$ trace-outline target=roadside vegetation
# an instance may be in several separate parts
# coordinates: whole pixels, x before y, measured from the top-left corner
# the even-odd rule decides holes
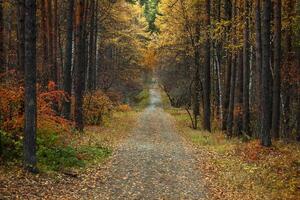
[[[250,140],[242,137],[230,139],[225,136],[221,131],[214,131],[211,133],[199,129],[195,130],[191,126],[190,118],[184,109],[168,108],[167,111],[174,117],[178,131],[196,150],[199,161],[199,167],[202,171],[203,175],[211,194],[212,199],[281,199],[298,199],[300,195],[299,184],[300,186],[300,148],[298,144],[294,143],[287,143],[280,141],[274,141],[272,148],[261,147],[259,140],[254,139]]]

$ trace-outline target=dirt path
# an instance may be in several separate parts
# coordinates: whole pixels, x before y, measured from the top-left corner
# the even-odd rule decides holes
[[[160,108],[161,104],[159,90],[154,87],[150,91],[150,105],[145,110],[141,117],[137,126],[132,136],[126,140],[124,144],[119,149],[114,156],[103,181],[99,186],[96,193],[95,198],[104,199],[190,199],[205,199],[204,187],[201,183],[201,176],[197,168],[196,161],[193,156],[193,153],[184,142],[182,138],[175,133],[170,116]]]

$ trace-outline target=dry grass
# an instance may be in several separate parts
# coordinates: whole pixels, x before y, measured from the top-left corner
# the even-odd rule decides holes
[[[94,145],[94,144],[111,148],[115,148],[121,140],[125,138],[129,135],[132,128],[133,128],[140,113],[132,110],[133,111],[123,112],[118,112],[114,113],[112,118],[103,125],[101,126],[92,126],[86,127],[84,134],[85,135],[79,135],[77,139],[75,140],[77,141],[79,145]]]

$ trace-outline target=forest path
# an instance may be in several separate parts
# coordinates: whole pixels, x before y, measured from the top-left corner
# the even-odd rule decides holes
[[[150,104],[144,111],[139,119],[137,127],[133,130],[133,134],[121,145],[113,157],[102,182],[99,185],[94,195],[96,199],[171,199],[205,199],[205,191],[202,180],[193,151],[175,131],[174,124],[170,115],[165,112],[161,107],[161,101],[159,89],[154,84],[150,91]]]

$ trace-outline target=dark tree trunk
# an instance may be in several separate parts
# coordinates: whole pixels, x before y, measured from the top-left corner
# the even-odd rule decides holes
[[[26,169],[32,172],[36,172],[36,161],[37,163],[36,154],[36,131],[37,113],[36,90],[36,4],[35,0],[25,0],[25,11],[26,15],[25,20],[25,115],[24,138],[24,163]]]
[[[58,15],[57,11],[58,9],[57,4],[57,0],[54,0],[53,3],[53,31],[53,62],[53,73],[54,73],[53,77],[54,82],[58,85],[58,72],[57,53],[58,47],[57,49],[58,39]]]
[[[0,74],[4,72],[5,71],[4,64],[4,46],[3,42],[4,42],[3,23],[3,0],[0,0]],[[2,155],[2,135],[1,135],[2,133],[0,132],[0,155]],[[1,112],[0,114],[1,116]]]
[[[233,126],[234,109],[235,101],[234,103],[235,95],[235,90],[236,72],[236,59],[234,55],[233,57],[231,69],[231,78],[230,91],[230,95],[229,106],[227,120],[227,134],[228,136],[232,136]]]
[[[271,87],[271,82],[270,59],[270,53],[271,49],[270,46],[271,24],[271,0],[266,0],[264,1],[263,2],[263,19],[262,24],[264,28],[263,27],[262,36],[262,86],[261,88],[262,92],[262,96],[261,100],[262,104],[262,124],[261,133],[262,145],[265,146],[271,146],[271,138],[270,134],[271,124],[271,110],[272,106],[271,101],[272,103],[271,94],[272,96]]]
[[[231,62],[232,56],[229,50],[228,49],[226,54],[227,60],[227,62],[225,72],[225,84],[224,93],[223,98],[224,96],[223,107],[223,113],[222,130],[226,130],[227,117],[228,113],[229,101],[230,95],[230,91],[231,73],[231,67],[232,63]],[[231,0],[225,0],[224,10],[225,14],[225,20],[226,20],[230,21],[232,18],[232,4]],[[228,34],[226,37],[227,40],[229,40],[229,34],[231,27],[228,27],[226,31]]]
[[[46,4],[47,18],[47,27],[48,35],[47,33],[48,45],[48,58],[49,64],[48,62],[48,67],[50,78],[50,80],[55,82],[56,84],[57,82],[56,71],[54,67],[53,44],[54,44],[53,39],[54,32],[53,29],[53,19],[52,10],[53,12],[52,5],[52,0],[46,0]]]
[[[94,21],[95,25],[94,24],[95,28],[95,32],[94,41],[93,45],[94,43],[94,49],[93,47],[94,53],[93,51],[94,57],[95,73],[93,74],[93,78],[94,84],[93,82],[94,88],[95,91],[97,88],[97,82],[98,70],[97,65],[98,67],[97,58],[97,51],[98,53],[97,49],[98,45],[97,47],[98,39],[98,6],[99,2],[96,0],[95,11],[94,10],[95,14],[95,23]]]
[[[297,141],[299,141],[300,143],[300,92],[298,92],[297,99],[297,106],[298,106],[297,111],[296,124],[297,122],[296,129]],[[300,74],[300,45],[299,42],[296,46],[296,52],[297,64],[298,74]],[[300,16],[300,1],[298,1],[296,5],[297,9],[297,15]],[[296,36],[299,38],[300,38],[300,30],[298,29]],[[300,87],[300,83],[298,83],[298,91]],[[300,18],[298,18],[298,25],[300,22]]]
[[[199,42],[198,42],[200,38],[200,20],[198,17],[195,26],[195,36],[193,44],[194,50],[194,60],[195,70],[193,76],[192,95],[192,105],[194,121],[194,129],[197,129],[198,123],[198,117],[200,113],[200,88],[200,81],[201,83],[200,76],[200,51]],[[200,14],[200,6],[198,3],[196,7],[197,16],[201,15]]]
[[[3,0],[0,0],[0,73],[6,72],[5,71],[5,60],[4,43],[4,28],[3,11]]]
[[[17,33],[18,39],[18,70],[23,74],[24,74],[25,50],[25,22],[24,24],[25,17],[25,1],[23,0],[18,0],[17,10],[18,22],[17,26],[18,30],[18,35]]]
[[[95,2],[96,1],[92,0],[91,3],[90,9],[92,13],[91,14],[90,27],[89,47],[89,51],[88,70],[88,74],[87,87],[88,91],[93,91],[95,87],[94,86],[94,76],[96,69],[95,71],[94,54],[94,47],[95,27]]]
[[[273,97],[272,118],[272,136],[275,138],[279,138],[280,118],[280,87],[281,83],[280,79],[281,59],[281,0],[276,0],[274,5],[274,24],[275,28],[274,37],[274,71],[273,92]]]
[[[211,103],[210,101],[211,87],[210,58],[210,36],[209,32],[210,28],[210,10],[211,4],[210,0],[206,0],[206,18],[205,22],[207,29],[206,33],[205,46],[204,71],[204,80],[203,84],[204,100],[204,115],[203,126],[204,130],[211,131]]]
[[[48,35],[47,37],[48,29],[46,11],[46,0],[43,0],[41,3],[41,21],[42,31],[41,29],[42,34],[43,48],[43,62],[42,60],[43,65],[42,70],[43,68],[43,85],[46,86],[49,80],[49,74],[50,70],[48,64]]]
[[[293,62],[292,57],[293,57],[292,40],[292,36],[293,32],[292,27],[292,16],[294,6],[293,5],[294,1],[292,0],[288,0],[285,2],[286,6],[286,10],[288,22],[288,27],[286,28],[285,37],[285,68],[284,74],[285,76],[285,80],[283,86],[283,94],[283,102],[284,106],[283,107],[284,118],[282,126],[284,136],[287,138],[290,137],[291,129],[291,117],[290,112],[291,114],[292,95],[291,97],[292,92],[291,75],[290,73],[292,69]]]
[[[255,103],[256,101],[257,117],[258,129],[260,132],[261,126],[261,115],[260,117],[262,107],[261,106],[261,88],[262,82],[261,78],[262,68],[262,50],[261,21],[261,1],[259,0],[255,0],[255,25],[256,39],[255,43],[256,51],[255,49],[256,67],[256,74],[255,78],[256,82],[255,84],[256,94]]]
[[[220,72],[220,68],[222,64],[222,56],[221,52],[222,48],[222,43],[219,41],[217,41],[216,44],[216,70],[216,83],[215,81],[216,89],[216,93],[217,113],[218,119],[223,119],[222,100],[222,93],[221,82],[220,77],[221,79]],[[217,11],[216,18],[217,22],[221,23],[221,0],[217,0],[216,3],[216,13]]]
[[[243,117],[243,131],[245,134],[249,134],[250,110],[249,112],[249,86],[250,76],[249,51],[250,46],[249,37],[249,9],[250,5],[249,4],[249,0],[245,0],[244,5],[245,12],[244,21],[244,26],[245,24],[244,31],[244,36],[243,55],[243,107],[242,111]]]
[[[73,26],[74,6],[74,0],[69,0],[68,2],[68,6],[67,25],[67,37],[66,44],[65,61],[64,74],[64,78],[63,87],[66,94],[68,95],[69,99],[68,101],[64,101],[63,112],[63,114],[66,119],[70,119],[71,107],[71,100],[72,80],[71,74],[72,62],[72,52],[73,32]]]
[[[84,15],[85,1],[83,0],[79,0],[77,5],[76,16],[76,36],[77,56],[75,68],[75,113],[74,111],[76,129],[80,131],[83,131],[84,127],[83,104],[84,87],[85,81],[85,68],[84,64],[85,60],[84,58],[85,54],[84,49],[85,38],[84,29]]]
[[[242,110],[243,102],[243,53],[244,52],[240,51],[238,56],[237,65],[237,71],[236,84],[237,92],[236,103],[237,113],[237,117],[236,124],[237,122],[236,133],[237,135],[241,135],[242,134],[243,116]]]

